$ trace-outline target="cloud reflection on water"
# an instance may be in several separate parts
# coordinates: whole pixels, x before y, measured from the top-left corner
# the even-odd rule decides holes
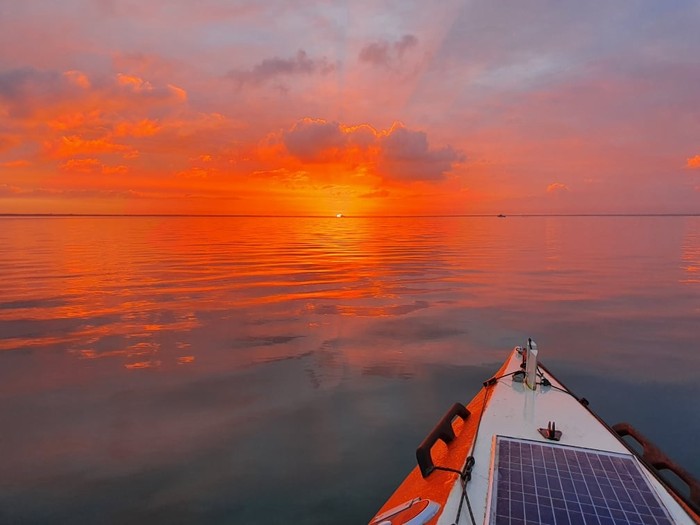
[[[610,360],[613,340],[635,341],[652,325],[656,345],[668,322],[682,339],[674,351],[682,352],[697,311],[695,272],[699,242],[697,218],[515,218],[509,220],[396,218],[392,219],[182,218],[7,219],[3,242],[14,256],[4,269],[7,294],[0,310],[0,350],[63,350],[82,359],[109,358],[122,369],[147,354],[165,363],[177,363],[184,345],[192,355],[202,353],[224,359],[228,365],[245,366],[268,359],[255,357],[272,340],[278,353],[292,356],[314,350],[322,341],[342,336],[367,344],[386,333],[398,345],[437,344],[449,334],[464,347],[470,347],[469,326],[480,318],[501,346],[502,333],[557,335],[550,346],[557,357],[574,360],[585,353],[592,361]],[[591,335],[602,335],[598,348],[582,345],[574,335],[585,324]],[[424,357],[406,354],[407,365]],[[427,322],[444,328],[418,330]],[[671,378],[682,372],[674,367],[666,372]]]

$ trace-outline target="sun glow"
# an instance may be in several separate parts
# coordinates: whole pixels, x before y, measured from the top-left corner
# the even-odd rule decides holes
[[[685,45],[696,24],[666,36],[689,56],[673,56],[619,70],[603,59],[596,68],[558,68],[559,63],[583,64],[575,31],[555,62],[537,60],[527,67],[512,67],[513,57],[490,48],[495,44],[477,28],[446,39],[450,24],[424,24],[422,9],[389,13],[369,2],[346,7],[352,20],[393,19],[382,31],[353,32],[349,40],[332,31],[316,34],[317,18],[300,15],[261,42],[249,28],[268,26],[262,9],[227,18],[230,38],[212,38],[224,13],[199,6],[194,17],[186,7],[172,11],[168,24],[153,23],[154,6],[135,18],[95,16],[94,10],[68,14],[58,3],[45,6],[43,18],[35,19],[30,8],[12,9],[0,37],[4,44],[42,40],[43,46],[12,46],[0,79],[0,213],[113,213],[306,214],[334,216],[340,208],[347,216],[524,212],[696,211],[700,158],[687,108],[699,105],[684,63],[692,62],[692,48]],[[639,35],[612,24],[596,27],[602,39],[618,42],[622,54],[637,47]],[[197,45],[171,48],[174,42],[159,33],[167,27],[186,27]],[[82,58],[82,44],[94,28],[115,38],[94,43],[93,59]],[[429,8],[436,20],[459,19],[459,2]],[[543,57],[536,30],[521,42],[525,54]],[[453,54],[467,44],[486,61],[476,71],[462,54]],[[294,50],[300,30],[317,36],[313,47]],[[55,27],[75,27],[75,34],[40,30],[41,19],[55,21]],[[638,73],[659,81],[655,88],[640,92]],[[392,27],[423,27],[421,34],[393,34]],[[495,8],[479,16],[508,24]],[[449,81],[433,82],[434,71],[449,71]],[[620,107],[629,108],[629,119],[612,118]],[[625,148],[615,146],[618,136],[626,136]],[[564,127],[563,122],[581,122],[580,126]],[[663,128],[664,141],[654,136]]]

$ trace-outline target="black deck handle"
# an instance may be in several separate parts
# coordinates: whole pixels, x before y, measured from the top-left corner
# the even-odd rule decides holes
[[[432,448],[438,440],[441,440],[447,445],[454,440],[455,434],[452,426],[452,422],[455,417],[459,417],[463,420],[466,420],[470,414],[469,410],[463,405],[459,403],[455,403],[448,411],[416,450],[416,456],[421,473],[424,478],[428,476],[435,468],[432,460],[431,453]]]
[[[673,461],[654,444],[651,442],[633,426],[627,423],[620,423],[612,426],[612,428],[620,437],[629,436],[638,442],[642,447],[642,453],[641,458],[658,471],[663,470],[670,470],[688,486],[690,494],[690,501],[695,511],[700,511],[700,482],[696,479],[687,471]]]

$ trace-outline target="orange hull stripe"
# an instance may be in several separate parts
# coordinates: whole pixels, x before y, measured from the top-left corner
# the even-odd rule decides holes
[[[464,423],[458,417],[453,425],[456,436],[455,440],[447,447],[442,441],[438,441],[431,451],[434,465],[461,470],[472,447],[480,419],[480,415],[487,406],[494,387],[483,387],[467,407],[471,414]],[[427,478],[423,478],[420,469],[416,466],[378,512],[375,516],[415,498],[419,497],[431,500],[439,504],[442,509],[427,524],[434,524],[442,513],[444,506],[453,487],[459,476],[455,473],[438,470],[433,471]],[[499,376],[503,374],[510,358],[495,375]],[[477,457],[477,462],[485,460]]]

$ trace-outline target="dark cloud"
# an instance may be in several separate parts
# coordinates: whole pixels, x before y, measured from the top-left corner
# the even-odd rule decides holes
[[[325,58],[317,59],[311,59],[304,50],[298,50],[296,55],[290,58],[283,58],[275,57],[264,60],[249,70],[231,70],[226,76],[242,85],[248,84],[259,85],[278,77],[285,77],[299,75],[328,74],[334,70],[336,67]]]
[[[8,106],[10,117],[21,117],[31,113],[34,107],[40,104],[55,103],[70,96],[73,89],[69,79],[60,73],[51,71],[42,71],[31,68],[25,68],[0,72],[0,100]]]
[[[32,68],[18,69],[0,72],[0,96],[4,99],[11,99],[18,98],[24,94],[27,88],[37,85],[42,85],[47,87],[53,86],[60,76],[55,74],[45,73]]]
[[[415,36],[410,34],[406,34],[398,41],[393,44],[393,46],[400,59],[406,51],[414,47],[418,44],[418,40]]]
[[[359,56],[360,61],[369,63],[375,65],[379,65],[388,66],[390,62],[390,54],[388,41],[381,41],[380,42],[370,43],[361,50]]]
[[[335,122],[307,118],[299,121],[289,130],[283,133],[282,142],[289,153],[304,163],[341,162],[353,166],[362,165],[384,179],[412,181],[440,181],[455,164],[464,160],[464,156],[450,146],[439,148],[431,148],[425,132],[412,130],[400,124],[396,124],[386,131],[378,131],[368,125],[348,126]],[[376,193],[375,197],[383,196]]]
[[[295,123],[293,127],[283,135],[283,142],[288,151],[297,158],[305,162],[315,162],[328,159],[343,149],[347,143],[347,138],[337,122],[330,122],[314,119],[304,119]]]
[[[438,149],[430,149],[426,133],[419,131],[414,131],[400,125],[396,125],[386,134],[380,138],[381,152],[378,167],[381,172],[391,173],[394,178],[405,180],[437,181],[443,179],[446,173],[451,170],[453,165],[464,160],[464,156],[449,145]]]
[[[394,42],[389,42],[385,40],[376,41],[368,44],[362,48],[359,54],[359,61],[378,66],[390,67],[401,60],[406,52],[418,44],[418,40],[414,35],[406,34],[398,40]]]

